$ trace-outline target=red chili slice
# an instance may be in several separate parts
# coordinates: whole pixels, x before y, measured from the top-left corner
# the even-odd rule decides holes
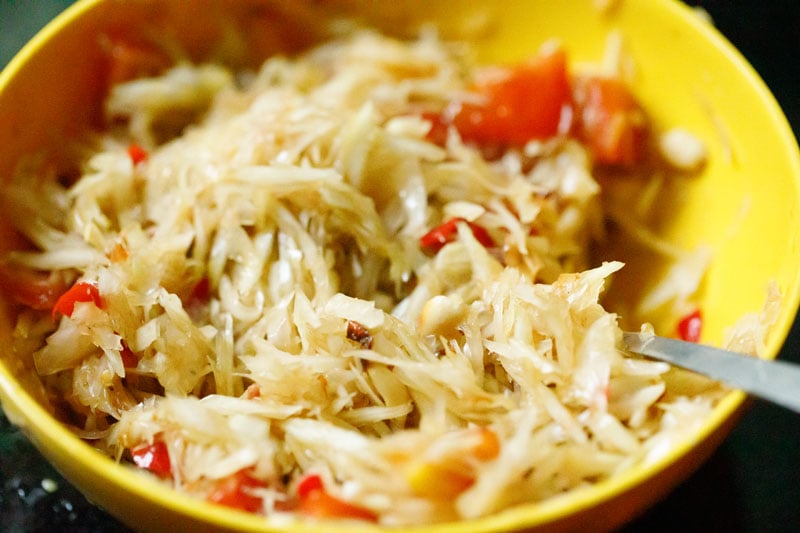
[[[343,518],[363,520],[373,522],[377,521],[378,516],[370,510],[339,499],[329,494],[325,491],[323,482],[319,475],[311,474],[301,479],[297,487],[298,502],[298,510],[305,515],[317,518]]]
[[[299,499],[303,499],[307,497],[309,493],[318,490],[324,490],[324,485],[320,476],[316,474],[309,474],[302,478],[298,483],[296,490]]]
[[[150,444],[146,444],[138,447],[131,450],[132,459],[135,465],[141,468],[148,470],[161,477],[167,477],[171,476],[171,464],[167,447],[165,443],[157,440]]]
[[[54,321],[59,313],[66,316],[71,316],[74,310],[75,303],[80,302],[93,302],[99,308],[103,308],[103,303],[99,291],[95,285],[87,282],[78,282],[58,298],[52,310],[52,317]]]
[[[122,348],[120,354],[123,364],[125,368],[135,368],[138,364],[139,361],[137,357],[124,340],[122,342]]]
[[[137,144],[133,143],[128,146],[127,151],[128,155],[132,162],[134,166],[148,159],[148,154],[146,150]]]
[[[458,231],[457,227],[459,222],[464,222],[469,226],[476,240],[484,246],[490,248],[495,246],[495,243],[484,227],[461,218],[453,218],[434,228],[420,238],[420,246],[423,251],[430,254],[435,254],[446,244],[453,241],[457,236]]]
[[[216,487],[208,496],[208,501],[232,508],[243,510],[249,512],[255,512],[261,509],[263,505],[263,498],[252,493],[252,489],[267,487],[266,483],[254,477],[244,470],[241,470],[230,476],[219,481]]]
[[[683,317],[678,323],[677,328],[677,333],[680,339],[691,342],[698,342],[701,337],[703,321],[701,311],[697,309]]]

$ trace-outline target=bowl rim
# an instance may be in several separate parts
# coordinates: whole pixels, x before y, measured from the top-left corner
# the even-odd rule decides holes
[[[82,440],[54,417],[28,393],[14,377],[4,361],[0,358],[0,404],[7,416],[38,447],[47,444],[72,457],[98,479],[103,479],[152,504],[213,526],[244,531],[353,531],[353,523],[293,521],[278,520],[231,509],[195,499],[104,455]],[[412,527],[402,530],[423,532],[452,531],[466,525],[481,531],[511,530],[521,527],[532,528],[544,526],[614,499],[660,473],[689,453],[736,416],[745,405],[746,393],[733,389],[721,399],[699,429],[654,461],[640,462],[618,474],[589,486],[536,502],[524,503],[477,519]],[[788,121],[776,99],[755,69],[737,49],[711,24],[694,15],[691,7],[676,0],[651,0],[682,20],[733,63],[749,85],[757,91],[765,111],[769,113],[783,141],[795,176],[800,180],[800,151]],[[16,53],[0,74],[0,92],[43,45],[66,26],[107,0],[78,0],[55,17]],[[782,296],[782,303],[795,314],[784,313],[773,327],[767,344],[766,357],[777,358],[800,309],[800,272]],[[385,529],[378,526],[358,524],[360,530]]]

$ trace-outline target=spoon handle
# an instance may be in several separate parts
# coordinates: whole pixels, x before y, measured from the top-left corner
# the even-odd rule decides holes
[[[800,365],[781,361],[766,360],[704,345],[642,333],[624,332],[622,341],[630,351],[656,359],[697,372],[794,411],[800,413]]]

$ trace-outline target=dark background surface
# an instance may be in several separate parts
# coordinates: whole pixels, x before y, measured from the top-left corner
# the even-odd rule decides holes
[[[673,491],[668,497],[624,529],[624,533],[653,531],[798,532],[800,528],[800,416],[756,399],[722,446],[696,473]],[[51,468],[22,436],[0,415],[0,532],[71,532],[124,531],[122,526],[89,503]],[[782,107],[796,134],[800,137],[800,3],[796,0],[687,0],[688,4],[701,6],[710,13],[716,26],[742,53],[762,76]],[[24,43],[50,19],[72,2],[68,0],[0,0],[0,67],[4,66]],[[784,347],[780,358],[800,362],[800,324],[798,320]]]

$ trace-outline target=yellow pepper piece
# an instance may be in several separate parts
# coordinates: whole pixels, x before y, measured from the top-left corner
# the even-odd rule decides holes
[[[407,480],[414,493],[427,498],[438,499],[446,499],[456,496],[471,486],[474,481],[473,475],[469,472],[450,469],[442,465],[428,462],[422,462],[414,465],[407,471]]]

